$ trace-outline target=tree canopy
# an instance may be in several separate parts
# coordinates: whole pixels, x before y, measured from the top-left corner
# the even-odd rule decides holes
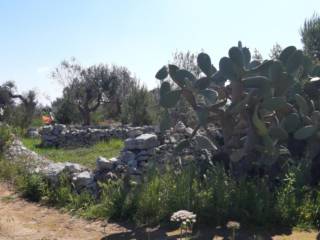
[[[304,46],[304,51],[311,57],[318,61],[320,61],[320,16],[315,13],[310,19],[306,19],[301,29],[300,30],[301,40]]]

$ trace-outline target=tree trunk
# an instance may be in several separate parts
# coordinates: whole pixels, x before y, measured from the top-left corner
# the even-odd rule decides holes
[[[86,110],[87,111],[83,111],[83,124],[84,126],[88,126],[91,125],[91,116],[90,111]]]

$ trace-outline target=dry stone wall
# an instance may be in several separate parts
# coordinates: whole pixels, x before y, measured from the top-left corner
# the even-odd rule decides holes
[[[176,144],[181,140],[191,135],[193,130],[185,127],[182,123],[178,123],[175,128],[163,135],[158,134],[153,127],[149,127],[133,128],[129,127],[118,129],[78,129],[67,127],[63,125],[57,125],[43,128],[39,131],[42,136],[42,145],[63,147],[68,146],[76,146],[79,144],[91,144],[99,140],[105,140],[112,137],[125,138],[124,147],[119,156],[110,159],[100,156],[96,159],[96,165],[95,169],[89,169],[76,163],[56,163],[44,158],[24,147],[22,143],[16,138],[6,151],[6,159],[13,161],[27,160],[29,171],[40,173],[49,181],[53,184],[58,183],[60,175],[65,173],[78,193],[84,190],[91,192],[96,195],[99,192],[97,183],[109,180],[122,179],[126,178],[134,182],[140,183],[145,175],[153,164],[160,168],[168,163],[173,164],[181,164],[181,158],[193,154],[191,148],[178,156],[174,156],[173,152]],[[91,135],[80,141],[77,137],[86,135]],[[77,143],[70,143],[73,139]],[[57,142],[61,139],[62,143]]]
[[[115,127],[75,127],[59,124],[42,127],[38,132],[40,133],[41,137],[41,147],[75,147],[91,145],[100,141],[106,141],[115,138],[123,139],[124,140],[130,137],[134,137],[144,133],[156,132],[156,127],[152,126],[136,127],[125,126]],[[33,131],[28,131],[28,136],[37,136],[37,131],[35,130]]]

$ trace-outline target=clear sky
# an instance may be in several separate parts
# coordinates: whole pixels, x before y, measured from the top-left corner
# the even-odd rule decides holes
[[[268,57],[269,52],[274,43],[278,42],[281,46],[294,45],[301,48],[299,30],[305,19],[315,12],[320,12],[320,0],[268,0],[264,1],[208,0],[0,0],[0,83],[9,80],[14,80],[21,92],[31,88],[38,91],[41,102],[48,102],[44,96],[48,95],[52,101],[61,94],[61,89],[57,83],[49,77],[50,71],[64,59],[76,57],[84,66],[101,63],[117,64],[125,66],[150,88],[157,85],[154,75],[158,69],[172,59],[172,53],[176,50],[198,52],[202,50],[209,53],[214,63],[218,62],[221,57],[227,54],[228,49],[240,40],[251,49],[257,48],[264,57]]]

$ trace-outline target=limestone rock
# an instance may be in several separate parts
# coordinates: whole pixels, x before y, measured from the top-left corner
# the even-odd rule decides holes
[[[175,125],[174,130],[179,133],[184,133],[186,128],[185,124],[181,121],[180,121]]]
[[[84,171],[79,173],[74,174],[73,179],[72,177],[72,181],[74,184],[76,189],[79,190],[83,189],[84,188],[91,188],[94,183],[94,178],[92,173],[88,171]]]
[[[56,184],[59,182],[59,178],[61,174],[65,168],[65,164],[63,163],[49,163],[45,168],[41,169],[40,170],[40,171],[44,176],[47,180],[48,179],[51,183]]]
[[[116,158],[107,159],[101,156],[97,158],[96,163],[96,169],[99,171],[106,170],[110,170],[115,167],[116,164],[119,160]]]
[[[148,133],[144,134],[143,134],[135,138],[130,138],[126,140],[125,141],[125,148],[129,150],[133,150],[136,149],[140,150],[145,149],[149,149],[158,146],[159,144],[158,140],[157,135]]]
[[[85,171],[85,167],[82,166],[82,165],[75,163],[66,162],[65,164],[64,162],[65,168],[64,170],[71,174],[72,174],[83,171],[84,169]]]

